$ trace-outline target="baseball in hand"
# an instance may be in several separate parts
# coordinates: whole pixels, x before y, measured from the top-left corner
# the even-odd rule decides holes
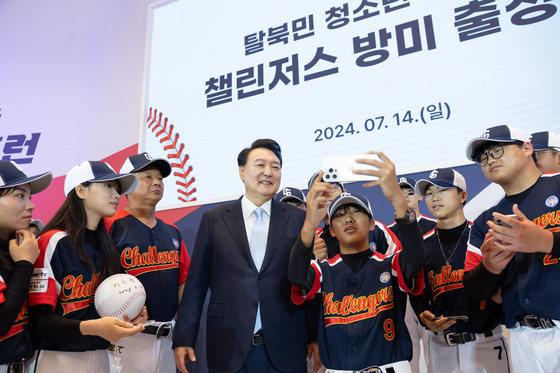
[[[94,298],[94,302],[96,310],[101,317],[116,317],[122,320],[125,313],[131,320],[138,316],[142,310],[146,299],[146,294],[142,283],[134,276],[126,274],[117,274],[107,278],[97,287]]]

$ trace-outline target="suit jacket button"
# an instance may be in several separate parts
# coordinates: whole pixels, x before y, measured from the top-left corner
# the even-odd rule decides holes
[[[258,307],[258,302],[256,299],[253,303],[254,306],[257,307]]]
[[[258,278],[260,281],[262,279],[262,275],[259,275]]]

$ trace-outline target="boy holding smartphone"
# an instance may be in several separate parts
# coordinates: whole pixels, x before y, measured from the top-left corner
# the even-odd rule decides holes
[[[463,207],[467,199],[466,182],[463,176],[453,169],[437,169],[432,171],[428,178],[418,181],[415,186],[416,193],[421,196],[425,196],[427,207],[437,219],[437,226],[423,236],[426,250],[426,258],[424,266],[424,280],[425,288],[422,296],[411,296],[411,302],[419,319],[429,330],[427,364],[429,373],[490,372],[509,372],[508,349],[506,341],[502,336],[501,322],[503,318],[502,307],[491,300],[481,302],[471,300],[463,287],[463,276],[468,237],[470,232],[470,222],[465,218]]]

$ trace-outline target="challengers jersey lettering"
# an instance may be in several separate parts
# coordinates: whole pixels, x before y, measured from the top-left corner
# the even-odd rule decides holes
[[[0,342],[1,342],[17,334],[22,332],[25,324],[28,324],[29,321],[28,316],[29,316],[28,311],[28,303],[26,299],[21,310],[17,316],[15,320],[13,325],[7,334],[3,336],[0,336]]]
[[[392,287],[385,287],[374,294],[367,296],[360,296],[356,298],[352,295],[345,296],[341,301],[333,300],[333,292],[326,293],[322,293],[323,298],[325,327],[335,324],[347,324],[377,316],[379,312],[393,308],[394,304],[393,290]]]
[[[63,316],[71,312],[81,309],[89,307],[90,304],[93,303],[95,291],[99,283],[99,273],[92,273],[90,281],[83,283],[83,275],[76,276],[70,275],[66,276],[62,281],[61,293],[59,295],[60,303],[63,309]]]
[[[453,270],[451,266],[447,266],[443,265],[439,273],[434,274],[434,270],[430,270],[428,273],[428,281],[430,285],[433,297],[435,298],[442,293],[452,290],[463,288],[463,279],[464,269]]]
[[[178,250],[174,250],[158,252],[157,246],[149,246],[147,252],[140,252],[138,246],[132,247],[134,248],[127,247],[122,250],[121,257],[121,264],[128,274],[136,276],[145,273],[153,271],[175,268],[179,268],[179,254]]]

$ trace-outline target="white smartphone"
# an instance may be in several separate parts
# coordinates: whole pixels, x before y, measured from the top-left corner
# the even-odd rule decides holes
[[[342,182],[365,181],[371,181],[379,179],[374,176],[358,174],[354,174],[352,170],[362,170],[366,169],[379,170],[371,165],[356,163],[356,159],[365,158],[380,161],[379,157],[374,154],[362,154],[360,155],[334,156],[327,156],[323,158],[323,169],[324,173],[323,177],[323,181],[328,182]]]

